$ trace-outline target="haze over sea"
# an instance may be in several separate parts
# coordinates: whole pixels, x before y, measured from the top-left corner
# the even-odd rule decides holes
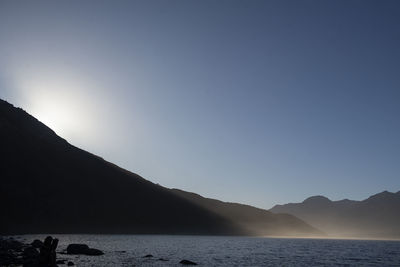
[[[362,240],[316,239],[267,238],[212,236],[183,236],[153,235],[56,235],[60,240],[59,250],[63,250],[71,243],[84,243],[104,251],[104,255],[95,257],[91,256],[60,255],[59,258],[71,260],[78,266],[182,266],[178,263],[184,258],[195,262],[202,266],[400,266],[400,241]],[[17,238],[30,242],[36,239],[44,239],[45,235],[25,235]],[[143,257],[150,254],[154,257]]]

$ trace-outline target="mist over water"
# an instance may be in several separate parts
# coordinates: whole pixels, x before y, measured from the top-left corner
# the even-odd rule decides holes
[[[97,257],[89,256],[59,255],[58,258],[71,260],[78,266],[182,266],[178,263],[184,258],[195,262],[202,266],[344,266],[400,266],[400,241],[343,240],[315,239],[295,239],[205,236],[130,235],[54,235],[61,240],[58,250],[64,250],[70,243],[84,243],[92,247],[103,250],[105,254]],[[43,239],[46,235],[27,235],[19,237],[29,242],[37,238]],[[144,258],[149,254],[154,256],[150,258]]]

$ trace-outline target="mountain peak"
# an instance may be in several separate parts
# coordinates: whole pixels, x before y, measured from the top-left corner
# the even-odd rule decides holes
[[[308,198],[303,201],[304,204],[310,204],[325,203],[329,203],[332,201],[326,197],[319,195],[315,196],[313,196]]]
[[[390,192],[386,190],[384,191],[371,196],[367,199],[367,201],[376,200],[382,200],[390,198],[396,198],[396,196],[400,195],[399,192],[395,193]]]

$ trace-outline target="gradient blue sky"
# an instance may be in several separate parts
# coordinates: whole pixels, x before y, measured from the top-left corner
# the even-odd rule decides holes
[[[298,202],[311,195],[322,194],[334,200],[343,198],[362,199],[383,190],[400,191],[400,1],[138,1],[10,1],[0,0],[0,97],[27,110],[73,144],[79,146],[161,185],[197,192],[205,196],[269,208],[278,203]]]

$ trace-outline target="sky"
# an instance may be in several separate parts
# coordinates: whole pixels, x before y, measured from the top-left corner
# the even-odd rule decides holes
[[[323,195],[335,200],[346,198],[360,200],[384,190],[398,192],[400,187],[400,1],[304,1],[97,1],[17,1],[0,0],[0,97],[25,110],[43,122],[72,144],[96,154],[153,182],[171,188],[178,188],[225,201],[245,203],[265,208],[290,202],[300,202],[311,195]]]

